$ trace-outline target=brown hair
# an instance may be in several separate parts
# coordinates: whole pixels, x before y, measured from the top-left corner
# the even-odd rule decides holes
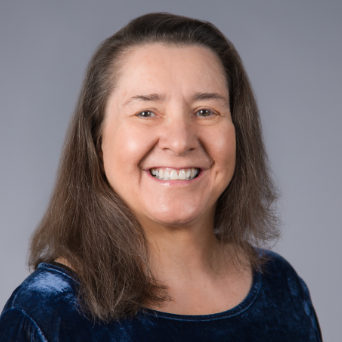
[[[237,152],[235,173],[230,183],[218,200],[214,226],[218,237],[222,242],[236,246],[255,268],[262,262],[252,246],[263,246],[278,236],[277,221],[273,205],[276,198],[276,192],[269,174],[257,107],[249,81],[240,58],[232,43],[214,26],[207,22],[165,13],[152,13],[137,18],[101,44],[89,64],[76,109],[70,125],[61,159],[56,184],[47,210],[32,239],[29,262],[30,266],[36,268],[40,262],[63,257],[71,264],[80,281],[80,296],[83,309],[97,319],[108,320],[136,314],[145,302],[162,303],[167,297],[166,289],[155,280],[148,265],[148,247],[143,230],[132,213],[110,186],[104,174],[101,151],[101,135],[105,108],[109,94],[113,91],[118,70],[118,63],[124,52],[137,45],[155,42],[174,45],[198,45],[209,47],[220,59],[225,69],[228,86],[232,119],[235,127]]]

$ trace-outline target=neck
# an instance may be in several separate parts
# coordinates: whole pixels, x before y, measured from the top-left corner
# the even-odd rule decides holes
[[[216,276],[223,271],[227,271],[227,246],[223,246],[214,234],[213,224],[213,220],[203,220],[199,223],[185,226],[153,226],[149,225],[149,229],[144,229],[150,246],[150,250],[151,270],[157,279],[167,285],[173,279],[181,279],[185,281],[200,277],[201,275],[212,276]]]
[[[161,285],[165,285],[171,301],[164,303],[160,306],[152,303],[146,303],[147,307],[171,313],[191,315],[216,313],[224,311],[233,307],[240,303],[247,295],[252,283],[252,273],[250,268],[235,267],[230,261],[232,248],[226,245],[222,245],[213,232],[213,226],[204,223],[185,227],[155,227],[145,230],[150,247],[151,270],[156,279]]]

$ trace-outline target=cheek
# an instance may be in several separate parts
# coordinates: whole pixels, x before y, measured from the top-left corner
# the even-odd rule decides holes
[[[222,163],[228,167],[229,167],[230,171],[234,172],[235,168],[236,156],[236,145],[235,130],[233,125],[231,125],[231,126],[227,133],[226,137],[222,139],[218,148],[219,151],[220,149],[220,154],[222,157]]]
[[[122,124],[120,125],[105,127],[103,134],[103,141],[102,145],[104,165],[105,172],[110,183],[113,187],[117,178],[116,175],[120,175],[120,182],[123,178],[122,177],[126,178],[140,171],[139,164],[149,150],[151,143],[150,135],[144,133],[134,125]]]
[[[206,138],[207,151],[215,163],[216,168],[218,172],[224,172],[232,175],[235,169],[236,149],[235,129],[233,124],[229,122],[229,123],[222,127],[222,126],[218,129],[214,130],[207,135]]]
[[[215,184],[214,188],[217,199],[227,187],[231,181],[235,170],[236,158],[236,148],[235,129],[232,123],[226,129],[222,129],[216,136],[215,143],[213,143],[213,153],[212,157],[215,162],[215,176]]]

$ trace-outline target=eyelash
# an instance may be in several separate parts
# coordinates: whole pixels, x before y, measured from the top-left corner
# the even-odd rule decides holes
[[[209,117],[214,114],[212,110],[208,109],[204,108],[206,109],[201,109],[196,112],[195,115],[196,116],[200,116],[196,114],[200,112],[209,112],[209,115],[201,116],[202,117],[207,118],[205,117]]]
[[[206,118],[216,114],[212,110],[208,109],[204,108],[206,109],[200,109],[196,111],[195,116],[202,117]],[[142,118],[147,118],[154,117],[157,115],[152,111],[148,110],[144,110],[135,115]],[[196,115],[200,112],[209,112],[209,115],[202,116]]]
[[[141,114],[145,113],[149,113],[154,115],[153,116],[155,116],[155,113],[151,111],[147,110],[145,110],[140,112],[136,115],[136,116],[144,118],[146,118],[153,117],[151,116],[144,116]]]

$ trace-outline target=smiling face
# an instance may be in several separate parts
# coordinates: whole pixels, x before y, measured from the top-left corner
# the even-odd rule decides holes
[[[234,173],[236,148],[234,127],[230,115],[227,83],[223,67],[218,57],[210,49],[199,46],[168,46],[155,43],[135,47],[127,53],[120,67],[120,74],[116,88],[110,96],[106,108],[102,139],[102,148],[105,173],[111,186],[133,212],[144,228],[152,226],[186,226],[206,221],[212,226],[216,203],[218,198],[228,185]]]

